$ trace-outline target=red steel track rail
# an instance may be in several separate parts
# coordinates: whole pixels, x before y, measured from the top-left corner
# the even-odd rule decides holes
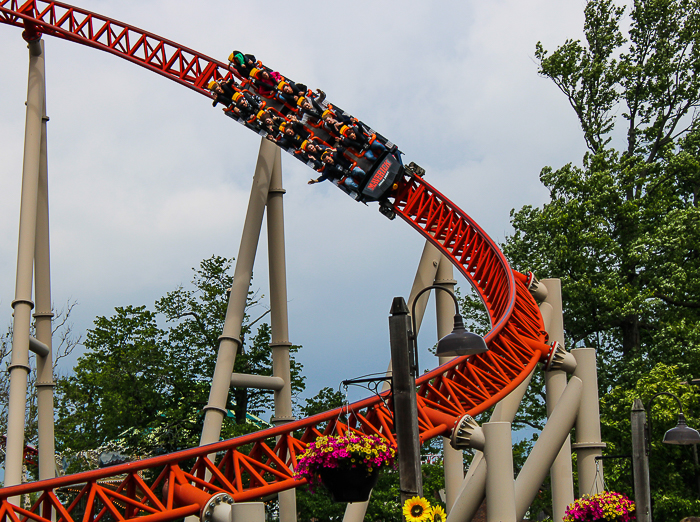
[[[113,54],[150,70],[207,96],[212,97],[206,87],[210,80],[230,77],[231,73],[226,64],[149,32],[118,21],[65,3],[37,0],[22,2],[15,0],[0,0],[0,22],[25,29],[25,39],[32,39],[44,34],[75,42]]]
[[[297,457],[318,435],[350,431],[377,434],[394,443],[390,393],[373,397],[302,420],[214,444],[98,470],[0,489],[0,522],[59,522],[97,522],[104,520],[155,522],[170,521],[200,512],[205,497],[225,491],[237,502],[255,499],[305,483],[293,478]],[[550,350],[539,309],[526,286],[528,277],[512,270],[498,247],[467,214],[418,176],[405,176],[391,197],[395,212],[440,249],[473,285],[486,305],[493,327],[485,338],[490,351],[476,356],[458,358],[418,378],[419,425],[421,440],[449,434],[455,420],[467,413],[473,416],[490,408],[517,387]],[[151,70],[211,98],[205,86],[209,80],[231,75],[226,65],[166,39],[112,19],[59,2],[0,0],[0,22],[24,28],[27,39],[50,35],[106,51]],[[71,486],[80,492],[68,502],[58,490]],[[35,499],[31,506],[21,506],[12,501],[22,494]]]

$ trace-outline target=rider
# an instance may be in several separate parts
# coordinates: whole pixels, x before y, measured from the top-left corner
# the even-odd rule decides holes
[[[322,169],[323,165],[319,158],[322,153],[319,149],[316,149],[312,141],[305,140],[301,144],[294,152],[294,156],[306,163],[312,168],[317,171]]]
[[[255,86],[260,95],[268,98],[274,95],[277,84],[283,80],[282,76],[277,72],[269,70],[265,68],[253,68],[248,75]]]
[[[344,157],[345,148],[339,146],[334,149],[329,149],[322,153],[321,159],[325,166],[320,177],[310,180],[307,184],[313,184],[318,183],[327,179],[333,179],[338,180],[338,183],[344,185],[351,190],[359,193],[359,186],[366,174],[362,169],[356,166],[353,167],[351,162]]]
[[[322,118],[322,114],[326,109],[316,100],[312,96],[302,97],[304,96],[298,98],[297,105],[302,116],[306,116],[314,122],[316,122]]]
[[[375,161],[378,157],[375,157],[388,149],[377,139],[371,140],[363,130],[359,123],[352,126],[345,125],[340,128],[340,138],[337,139],[337,142],[345,147],[352,148],[360,152],[365,151],[364,157],[371,161]]]
[[[218,103],[228,106],[232,103],[232,99],[236,91],[235,87],[236,83],[233,78],[228,78],[230,79],[221,81],[211,80],[207,87],[215,96],[212,106],[216,107]]]
[[[285,79],[278,83],[277,88],[276,99],[281,102],[293,106],[297,103],[300,97],[303,97],[307,90],[306,85],[296,83],[290,80]]]
[[[236,70],[243,79],[248,78],[250,71],[256,66],[256,60],[254,55],[241,53],[240,51],[234,50],[229,57],[229,67]]]
[[[248,121],[252,117],[257,114],[260,109],[262,101],[259,96],[245,92],[238,92],[234,94],[232,99],[235,107],[235,111],[238,115]]]
[[[262,110],[257,113],[257,119],[259,122],[261,129],[266,131],[275,138],[278,134],[280,132],[278,127],[284,120],[276,116],[265,110]]]
[[[301,134],[297,133],[292,125],[292,122],[282,122],[279,127],[280,134],[276,140],[279,146],[285,149],[299,149],[301,145],[306,139]],[[308,131],[305,131],[307,135],[308,137]]]
[[[353,125],[358,120],[329,105],[329,108],[322,113],[323,127],[328,133],[336,139],[340,137],[340,130],[345,125]]]

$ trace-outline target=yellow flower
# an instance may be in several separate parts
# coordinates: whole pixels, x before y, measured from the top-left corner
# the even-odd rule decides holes
[[[405,502],[402,510],[407,522],[428,522],[431,517],[431,510],[430,505],[426,499],[419,497],[413,497]]]
[[[445,522],[446,518],[446,513],[443,507],[441,506],[438,505],[434,506],[431,512],[432,521],[435,522]]]

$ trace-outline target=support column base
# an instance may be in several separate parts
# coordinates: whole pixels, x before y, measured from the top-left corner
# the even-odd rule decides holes
[[[293,417],[272,417],[270,421],[274,426],[282,425],[291,422],[298,420],[296,418],[292,416]]]

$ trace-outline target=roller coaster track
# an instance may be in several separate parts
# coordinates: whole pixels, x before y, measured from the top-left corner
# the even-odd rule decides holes
[[[237,502],[256,499],[305,483],[293,478],[297,457],[317,435],[353,431],[376,434],[394,442],[390,392],[381,397],[373,397],[305,419],[217,443],[98,470],[0,489],[0,522],[37,521],[72,522],[81,516],[84,522],[138,519],[143,522],[168,521],[199,513],[207,497],[224,491]],[[450,433],[454,421],[466,413],[475,415],[488,409],[512,391],[550,351],[540,312],[527,287],[528,277],[511,269],[499,248],[467,214],[421,178],[406,174],[389,198],[395,212],[432,243],[471,281],[487,308],[493,327],[485,338],[490,351],[479,355],[457,358],[418,378],[419,425],[421,441]],[[230,77],[227,65],[153,34],[106,17],[59,2],[0,0],[0,22],[22,28],[27,40],[49,35],[103,50],[144,67],[211,98],[205,87],[209,80]],[[58,489],[71,487],[80,491],[67,502]],[[33,505],[22,507],[16,502],[19,495],[31,495]]]

